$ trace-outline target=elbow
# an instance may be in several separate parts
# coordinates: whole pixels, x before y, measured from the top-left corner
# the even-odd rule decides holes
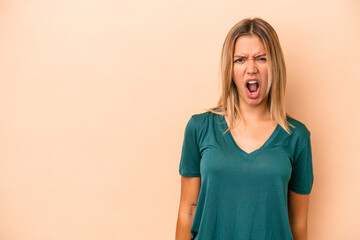
[[[307,226],[307,219],[303,218],[305,219],[291,219],[290,217],[289,221],[290,225],[298,226],[299,227],[303,227]]]
[[[305,220],[301,221],[290,221],[290,226],[292,230],[301,231],[306,231],[307,229],[307,221]]]

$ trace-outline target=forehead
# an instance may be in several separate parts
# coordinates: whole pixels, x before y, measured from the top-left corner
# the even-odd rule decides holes
[[[265,47],[260,38],[254,35],[247,35],[245,36],[241,36],[236,40],[235,45],[234,51],[234,55],[245,55],[245,56],[249,55],[253,55],[265,53]]]

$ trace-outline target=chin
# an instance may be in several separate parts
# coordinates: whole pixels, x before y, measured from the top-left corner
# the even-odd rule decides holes
[[[247,101],[248,105],[255,105],[253,106],[258,105],[263,101],[258,100],[249,100]]]
[[[259,97],[261,98],[252,99],[246,98],[246,103],[249,105],[254,105],[252,106],[259,105],[264,101],[267,99],[265,98],[263,98]]]

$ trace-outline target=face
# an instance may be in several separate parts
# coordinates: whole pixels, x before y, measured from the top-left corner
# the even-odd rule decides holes
[[[253,106],[256,106],[267,101],[268,89],[268,68],[266,52],[263,44],[259,37],[252,35],[249,36],[242,36],[237,39],[235,43],[233,70],[233,79],[237,87],[240,99],[239,98],[240,104],[245,104]]]

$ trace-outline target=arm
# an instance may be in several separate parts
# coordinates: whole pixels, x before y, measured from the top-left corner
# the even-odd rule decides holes
[[[187,177],[181,176],[181,191],[180,204],[179,208],[176,229],[175,240],[190,240],[192,237],[191,232],[191,228],[193,221],[197,204],[200,189],[201,181],[201,177]]]
[[[308,212],[309,198],[309,194],[300,194],[293,191],[292,192],[289,188],[288,195],[288,212],[290,225],[292,233],[294,240],[307,240],[307,222]]]

